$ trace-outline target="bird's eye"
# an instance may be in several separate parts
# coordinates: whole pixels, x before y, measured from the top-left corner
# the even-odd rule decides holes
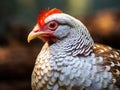
[[[48,23],[48,27],[50,30],[54,30],[58,27],[58,23],[56,21],[52,21]]]

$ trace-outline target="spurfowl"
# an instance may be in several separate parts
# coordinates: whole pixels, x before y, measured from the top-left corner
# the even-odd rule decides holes
[[[51,10],[47,9],[43,11],[39,14],[37,19],[37,23],[34,28],[30,33],[28,36],[28,42],[33,39],[36,38],[42,39],[45,43],[43,47],[36,60],[35,66],[32,75],[32,90],[84,90],[120,90],[120,51],[112,48],[111,47],[100,44],[95,44],[87,29],[80,21],[73,17],[69,15],[62,12],[61,10],[55,8]]]

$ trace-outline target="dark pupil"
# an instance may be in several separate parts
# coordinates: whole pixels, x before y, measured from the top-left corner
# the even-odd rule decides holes
[[[57,25],[55,23],[51,23],[49,26],[51,28],[53,28]]]

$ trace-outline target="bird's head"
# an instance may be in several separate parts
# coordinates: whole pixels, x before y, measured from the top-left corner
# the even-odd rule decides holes
[[[80,37],[81,39],[81,35],[83,39],[84,37],[84,41],[88,41],[93,42],[91,37],[87,29],[80,21],[73,17],[69,15],[64,13],[59,9],[53,8],[55,9],[47,9],[43,11],[39,14],[37,19],[37,23],[32,31],[29,33],[28,37],[28,41],[29,43],[32,39],[37,38],[39,38],[46,42],[50,43],[54,43],[58,41],[62,40],[70,36],[73,37],[73,36],[76,37]]]

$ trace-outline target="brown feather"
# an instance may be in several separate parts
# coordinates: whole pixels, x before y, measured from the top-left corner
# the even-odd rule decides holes
[[[104,61],[104,64],[102,65],[106,66],[110,66],[111,67],[110,72],[112,72],[113,75],[116,79],[116,84],[120,89],[120,50],[117,50],[105,45],[99,44],[95,44],[93,47],[93,51],[96,55],[97,56],[103,57]]]

